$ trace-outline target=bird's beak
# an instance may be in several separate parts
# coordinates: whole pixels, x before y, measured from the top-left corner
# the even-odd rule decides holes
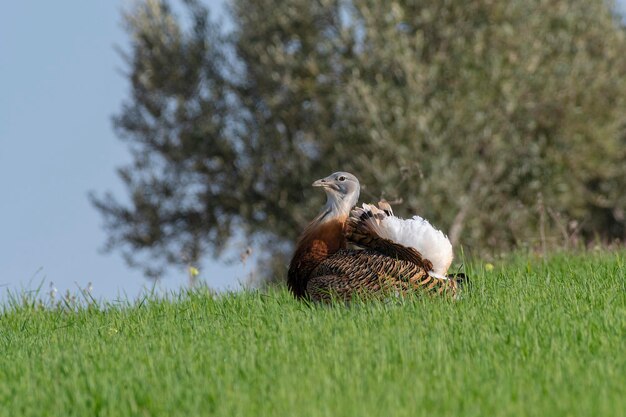
[[[318,187],[323,188],[327,190],[329,189],[331,190],[338,191],[338,187],[332,176],[315,181],[312,185],[314,187]]]
[[[327,187],[330,185],[328,181],[324,178],[325,179],[320,179],[313,182],[312,186],[315,187]]]

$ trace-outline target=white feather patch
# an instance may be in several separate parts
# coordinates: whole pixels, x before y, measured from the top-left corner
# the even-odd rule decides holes
[[[373,205],[363,204],[363,210],[374,214],[374,217],[367,220],[377,234],[381,237],[388,239],[405,246],[413,247],[423,255],[423,257],[431,261],[433,265],[433,271],[429,271],[431,276],[442,279],[446,279],[446,273],[450,266],[453,258],[452,246],[449,240],[445,234],[431,225],[428,221],[419,216],[415,216],[410,219],[402,219],[395,216],[387,214]]]

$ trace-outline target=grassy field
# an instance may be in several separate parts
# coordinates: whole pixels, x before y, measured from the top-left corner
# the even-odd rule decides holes
[[[327,306],[309,305],[293,300],[287,292],[249,292],[216,296],[199,290],[162,300],[82,308],[70,312],[67,308],[47,309],[15,304],[5,306],[0,319],[0,416],[136,416],[140,415],[185,416],[218,415],[249,416],[613,416],[626,416],[626,258],[623,252],[553,256],[547,261],[518,257],[490,270],[481,265],[467,267],[474,284],[460,301],[413,297],[388,301]]]

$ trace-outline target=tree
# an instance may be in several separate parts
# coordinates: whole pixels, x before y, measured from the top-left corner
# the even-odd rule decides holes
[[[364,34],[367,53],[357,55],[362,70],[350,80],[362,122],[357,125],[382,149],[389,149],[381,165],[406,167],[406,171],[391,171],[385,182],[389,190],[402,183],[396,194],[406,196],[408,208],[450,226],[451,239],[462,242],[475,248],[508,248],[538,239],[543,210],[551,213],[553,226],[562,229],[566,219],[578,219],[587,238],[599,234],[607,238],[624,237],[624,198],[619,196],[617,182],[624,183],[624,35],[605,2],[537,1],[526,2],[458,1],[382,2],[355,1],[356,16]],[[390,143],[403,147],[401,152],[385,146]]]
[[[402,199],[400,214],[421,213],[449,232],[453,240],[477,251],[498,251],[570,233],[567,221],[577,221],[583,237],[625,238],[626,136],[624,132],[626,88],[625,34],[603,0],[503,2],[484,0],[461,1],[303,0],[234,0],[231,4],[233,32],[222,33],[199,2],[186,0],[187,20],[176,16],[167,1],[146,0],[124,16],[133,41],[128,61],[132,93],[114,122],[118,135],[130,143],[135,163],[119,170],[131,199],[123,204],[110,194],[92,199],[104,217],[111,248],[121,248],[128,261],[156,275],[166,263],[195,262],[207,252],[218,257],[230,240],[244,237],[270,249],[266,253],[284,260],[297,234],[320,206],[322,197],[307,188],[312,180],[339,169],[352,171],[363,181],[363,199]]]

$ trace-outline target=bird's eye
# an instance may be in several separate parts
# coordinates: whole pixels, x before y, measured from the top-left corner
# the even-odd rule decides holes
[[[345,176],[341,176],[337,179],[342,182],[346,180],[346,177]]]

